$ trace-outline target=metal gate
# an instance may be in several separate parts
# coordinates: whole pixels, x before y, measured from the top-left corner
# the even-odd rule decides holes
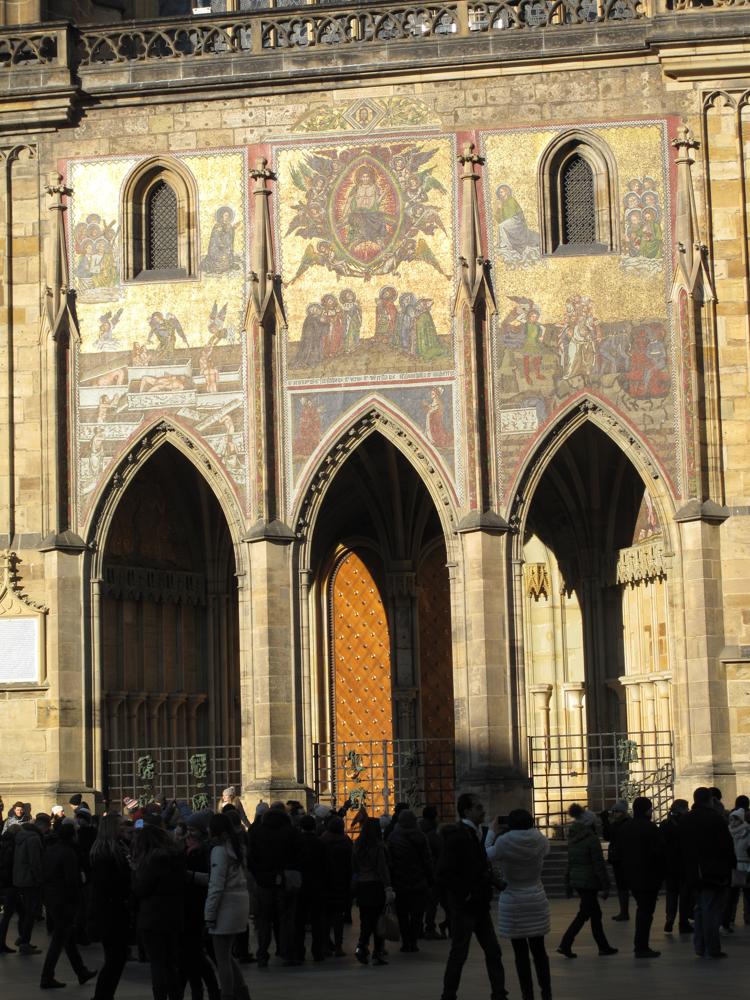
[[[549,831],[562,828],[569,805],[574,802],[586,804],[596,813],[611,806],[615,800],[624,799],[630,804],[636,797],[644,796],[652,800],[655,820],[664,818],[670,806],[674,791],[673,736],[669,730],[647,733],[597,733],[580,736],[561,735],[551,736],[534,736],[529,738],[529,761],[533,789],[534,813],[538,824]]]
[[[348,799],[356,809],[363,805],[371,816],[391,814],[396,803],[404,800],[414,811],[426,805],[436,806],[440,818],[449,819],[455,816],[455,742],[448,739],[407,739],[325,743],[314,743],[314,790],[316,801],[325,801],[338,808]]]
[[[233,784],[239,793],[241,776],[240,746],[204,746],[190,747],[130,748],[111,750],[107,754],[107,799],[114,804],[121,802],[125,796],[137,799],[142,805],[159,797],[186,801],[193,810],[215,807],[222,790]]]

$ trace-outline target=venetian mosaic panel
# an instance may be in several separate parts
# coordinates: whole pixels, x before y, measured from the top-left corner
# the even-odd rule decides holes
[[[142,159],[122,158],[70,161],[67,180],[75,193],[70,203],[69,240],[71,279],[77,295],[77,310],[81,337],[77,367],[77,491],[80,510],[86,510],[97,486],[119,454],[158,413],[182,423],[202,438],[218,457],[241,495],[246,485],[246,406],[243,322],[248,245],[246,160],[243,150],[184,154],[177,157],[194,176],[198,193],[197,274],[190,278],[168,282],[122,281],[119,207],[123,183]]]
[[[502,490],[507,490],[525,456],[564,406],[578,395],[599,396],[644,435],[675,484],[680,477],[677,441],[675,353],[667,303],[672,272],[667,125],[665,121],[579,126],[608,143],[617,165],[615,196],[619,212],[620,253],[576,256],[541,255],[537,166],[544,151],[562,128],[511,130],[488,133],[481,139],[486,166],[485,207],[498,308],[495,330],[496,375]]]

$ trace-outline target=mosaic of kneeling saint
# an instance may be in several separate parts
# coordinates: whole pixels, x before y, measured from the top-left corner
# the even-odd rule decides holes
[[[333,144],[293,143],[273,150],[279,194],[276,237],[288,325],[286,349],[286,408],[289,492],[331,432],[370,397],[383,401],[404,423],[412,426],[447,469],[453,469],[454,440],[452,379],[454,366],[451,305],[454,289],[455,144],[452,138],[422,135],[415,137],[383,137]]]
[[[173,275],[152,273],[149,280],[128,280],[122,259],[121,206],[123,186],[145,158],[110,158],[70,161],[67,180],[73,190],[69,233],[71,280],[77,295],[77,311],[81,338],[77,361],[77,494],[79,509],[84,513],[113,462],[157,415],[164,415],[202,439],[220,460],[241,497],[247,480],[244,340],[241,330],[246,293],[248,237],[246,231],[247,168],[244,150],[178,154],[179,164],[193,179],[197,200],[193,273],[176,280]],[[159,224],[154,201],[152,225]]]
[[[673,273],[670,227],[668,127],[667,121],[579,125],[576,134],[590,135],[609,150],[615,167],[609,179],[615,210],[615,237],[610,252],[545,253],[540,215],[539,164],[545,152],[567,128],[504,130],[483,135],[482,148],[487,160],[485,188],[486,216],[493,261],[498,310],[496,325],[496,379],[503,492],[510,486],[527,454],[564,408],[580,396],[597,397],[643,435],[669,475],[677,493],[684,493],[677,441],[679,352],[674,350],[667,302]]]

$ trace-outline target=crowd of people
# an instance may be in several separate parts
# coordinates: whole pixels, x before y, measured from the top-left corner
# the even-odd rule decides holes
[[[227,788],[215,810],[192,812],[186,802],[158,800],[143,805],[132,798],[96,817],[81,795],[32,818],[27,804],[15,802],[3,824],[0,840],[0,954],[42,955],[33,938],[37,921],[45,918],[49,937],[41,971],[40,988],[62,988],[55,971],[63,950],[80,984],[96,977],[94,1000],[113,1000],[128,959],[149,962],[154,1000],[250,999],[242,965],[267,969],[273,954],[285,966],[345,958],[344,929],[357,905],[360,934],[352,957],[362,965],[387,966],[387,941],[399,941],[402,953],[418,953],[420,940],[450,939],[441,1000],[455,1000],[473,936],[483,950],[493,1000],[508,996],[498,935],[510,939],[522,1000],[534,998],[534,972],[542,1000],[552,1000],[552,977],[544,940],[550,930],[550,909],[541,874],[550,843],[526,810],[517,809],[485,826],[484,806],[472,792],[458,796],[458,822],[439,823],[437,809],[425,807],[420,818],[403,802],[390,815],[375,818],[347,803],[338,812],[321,803],[308,812],[299,802],[259,803],[251,820],[234,788]],[[588,921],[601,956],[617,954],[606,938],[599,896],[607,897],[611,882],[601,843],[605,839],[620,906],[615,921],[629,921],[631,896],[635,902],[634,953],[637,958],[656,958],[648,939],[661,886],[666,886],[665,931],[691,935],[697,955],[722,959],[721,933],[732,933],[741,896],[744,922],[750,924],[749,800],[742,795],[727,813],[718,789],[697,788],[692,805],[676,799],[666,819],[657,827],[648,798],[620,802],[598,816],[577,803],[569,808],[567,886],[580,897],[579,909],[556,951],[574,960],[573,940]],[[87,968],[78,947],[100,941],[104,962],[98,971]],[[7,941],[13,917],[19,924],[14,948]]]

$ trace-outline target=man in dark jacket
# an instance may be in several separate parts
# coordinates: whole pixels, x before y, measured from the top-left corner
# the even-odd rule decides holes
[[[501,952],[490,915],[490,904],[492,896],[491,874],[481,835],[481,827],[485,814],[483,805],[475,794],[465,793],[458,798],[457,809],[460,822],[444,831],[444,844],[437,872],[438,880],[446,895],[451,914],[451,927],[452,941],[444,977],[442,1000],[456,1000],[462,970],[468,954],[472,933],[483,949],[491,988],[491,1000],[503,1000],[506,996],[504,971]]]
[[[86,968],[76,944],[76,917],[82,885],[80,864],[76,844],[76,829],[72,823],[62,823],[56,834],[50,835],[43,858],[42,866],[43,870],[44,900],[47,914],[52,926],[52,933],[41,974],[40,989],[58,988],[65,985],[55,980],[55,971],[60,952],[64,949],[79,983],[84,984],[97,973]]]
[[[20,896],[23,916],[19,928],[19,952],[23,954],[37,954],[40,950],[30,942],[36,915],[41,903],[43,876],[42,872],[43,844],[43,828],[36,823],[23,823],[16,834],[13,864],[13,885]]]
[[[618,842],[627,884],[635,899],[637,906],[635,922],[634,951],[636,958],[658,958],[661,953],[649,947],[649,935],[659,890],[664,878],[665,862],[663,843],[657,827],[652,820],[652,803],[648,798],[640,797],[633,801],[633,819],[621,831]]]
[[[306,952],[305,941],[306,925],[311,929],[313,961],[319,962],[325,959],[327,947],[324,901],[326,867],[326,856],[325,847],[316,834],[316,819],[312,816],[304,815],[299,819],[301,887],[297,895],[295,911],[294,950],[294,960],[300,963],[304,961]]]
[[[416,816],[410,809],[400,811],[397,824],[388,841],[392,885],[396,894],[396,908],[401,935],[403,952],[416,952],[428,890],[433,880],[432,861],[426,836],[418,829]]]
[[[337,957],[343,957],[343,931],[345,914],[351,905],[352,859],[353,845],[345,830],[344,821],[339,815],[333,815],[328,820],[326,828],[320,838],[325,850],[325,868],[324,901],[328,932],[333,945],[333,954]]]
[[[682,821],[689,811],[689,803],[683,799],[676,799],[671,806],[668,816],[659,826],[666,857],[665,884],[666,890],[666,917],[664,929],[668,933],[672,931],[675,919],[679,916],[678,930],[680,934],[693,934],[693,926],[690,920],[693,910],[693,895],[687,881],[684,856],[682,849],[681,826]]]
[[[688,882],[695,894],[694,946],[696,954],[713,958],[725,957],[720,944],[720,927],[735,861],[733,841],[725,821],[713,806],[711,790],[700,786],[694,791],[692,808],[681,822],[681,838]]]
[[[299,831],[293,827],[283,803],[274,803],[263,815],[260,823],[251,828],[251,867],[258,886],[257,936],[258,940],[257,960],[259,969],[268,965],[271,934],[274,923],[278,923],[278,946],[285,964],[294,965],[293,938],[296,898],[301,883]]]

